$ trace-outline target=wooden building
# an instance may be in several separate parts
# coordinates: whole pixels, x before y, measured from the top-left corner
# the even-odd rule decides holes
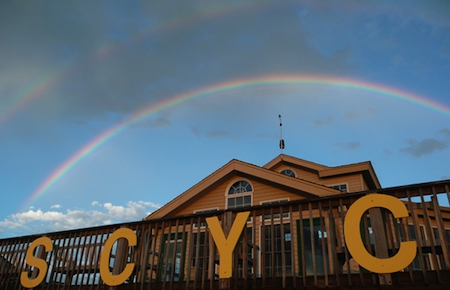
[[[123,282],[114,287],[118,289],[287,289],[333,287],[427,287],[442,289],[450,288],[450,180],[440,181],[386,188],[382,188],[370,161],[334,167],[329,167],[286,155],[279,155],[262,167],[236,160],[232,160],[168,203],[139,222],[44,234],[53,242],[53,250],[47,251],[39,245],[34,255],[47,262],[47,274],[37,289],[107,289],[106,280],[100,273],[100,259],[107,259],[111,276],[124,273],[126,265],[133,265],[133,269]],[[380,259],[387,259],[399,253],[401,244],[408,241],[415,241],[417,250],[412,262],[395,272],[378,274],[359,265],[348,249],[348,237],[344,236],[344,226],[347,213],[356,201],[373,193],[395,197],[407,210],[406,217],[396,218],[388,208],[376,207],[363,212],[356,238],[362,240],[367,252]],[[39,274],[24,261],[26,250],[40,235],[0,240],[0,289],[21,289],[20,275],[24,270],[32,280]],[[244,212],[249,212],[232,255],[232,277],[224,279],[220,276],[221,254],[211,231],[210,217],[217,217],[226,237],[232,229],[237,216]],[[109,256],[104,254],[105,243],[118,229],[130,229],[136,238],[136,244],[124,238],[116,240]]]
[[[214,210],[223,210],[290,201],[324,197],[336,195],[346,192],[356,192],[381,188],[379,181],[370,162],[366,162],[336,167],[329,167],[285,155],[280,155],[262,167],[236,160],[231,161],[167,204],[147,217],[149,219],[172,217]]]

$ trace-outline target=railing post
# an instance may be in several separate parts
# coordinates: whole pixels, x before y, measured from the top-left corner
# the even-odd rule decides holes
[[[222,224],[223,231],[226,237],[227,236],[228,236],[230,230],[233,223],[233,212],[229,211],[225,211],[223,215]],[[231,287],[231,278],[220,278],[219,281],[219,288],[222,289],[230,289]]]
[[[117,246],[114,260],[114,264],[112,270],[112,275],[119,275],[125,269],[129,255],[129,245],[128,241],[124,238],[119,238],[117,241]],[[118,288],[115,286],[110,286],[109,289],[113,290]],[[126,229],[127,228],[123,226],[120,228],[124,228]]]
[[[44,260],[46,260],[47,252],[45,252],[45,249],[43,245],[41,245],[38,247],[37,256],[38,258]],[[36,279],[39,271],[41,271],[37,269],[39,268],[34,267],[31,274],[31,279]]]
[[[440,244],[443,254],[443,259],[446,270],[450,268],[450,266],[449,249],[447,245],[448,245],[450,241],[448,241],[445,232],[445,225],[442,216],[438,200],[438,198],[436,195],[434,187],[433,189],[433,198],[432,196],[433,209],[435,212],[435,218],[437,223],[437,227],[440,238]],[[434,238],[437,239],[437,237]]]
[[[373,231],[374,239],[374,245],[375,249],[376,257],[381,259],[390,257],[388,255],[387,240],[386,235],[382,213],[380,208],[371,208],[369,210],[371,225]],[[379,281],[380,285],[392,285],[392,279],[391,274],[379,274]]]

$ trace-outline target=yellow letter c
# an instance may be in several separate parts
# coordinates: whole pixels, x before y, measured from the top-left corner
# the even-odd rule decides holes
[[[121,284],[125,282],[131,275],[134,268],[134,263],[127,263],[123,272],[117,275],[112,275],[109,268],[110,256],[113,246],[116,241],[121,238],[125,238],[128,242],[128,246],[135,246],[137,242],[137,238],[135,233],[131,229],[125,228],[120,228],[113,233],[105,242],[104,247],[100,260],[100,274],[102,279],[106,285],[111,286],[116,286]]]
[[[358,264],[370,271],[381,274],[392,273],[399,271],[407,267],[415,258],[417,249],[415,241],[401,242],[399,251],[395,256],[384,259],[377,258],[371,255],[366,249],[363,243],[360,232],[360,221],[365,211],[371,208],[378,207],[386,208],[391,211],[395,218],[408,217],[408,212],[404,204],[398,199],[389,195],[377,194],[372,194],[363,197],[354,202],[347,212],[344,224],[344,234],[348,250]]]

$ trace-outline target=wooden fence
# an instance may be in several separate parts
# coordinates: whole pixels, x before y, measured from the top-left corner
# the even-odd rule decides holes
[[[343,232],[343,226],[347,211],[356,200],[372,192],[345,194],[335,197],[272,204],[241,209],[241,211],[250,211],[250,216],[233,253],[233,271],[231,279],[219,279],[219,254],[205,221],[205,217],[218,216],[226,235],[238,210],[212,212],[174,218],[112,225],[92,228],[5,239],[0,240],[0,289],[24,289],[20,280],[21,273],[26,272],[31,279],[36,278],[40,271],[25,262],[26,251],[35,239],[44,236],[52,240],[53,250],[46,252],[43,246],[37,246],[34,256],[46,261],[48,268],[44,280],[36,289],[111,289],[103,281],[100,271],[100,260],[109,258],[109,271],[113,276],[122,273],[127,263],[134,263],[133,271],[126,281],[114,289],[290,289],[322,287],[379,287],[383,285],[394,287],[426,286],[437,289],[448,289],[450,285],[450,224],[449,191],[450,181],[431,183],[380,190],[378,193],[391,195],[401,200],[408,209],[409,217],[397,219],[388,210],[380,208],[366,212],[361,220],[359,232],[368,252],[377,257],[390,257],[398,253],[400,242],[414,240],[417,244],[417,256],[411,264],[400,271],[389,274],[375,274],[359,266],[348,251]],[[115,242],[110,253],[103,253],[105,242],[113,232],[123,227],[131,229],[137,237],[137,246],[129,246],[126,239],[120,239]]]

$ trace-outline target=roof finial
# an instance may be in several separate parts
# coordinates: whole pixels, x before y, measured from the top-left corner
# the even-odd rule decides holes
[[[280,140],[279,144],[280,150],[280,154],[283,154],[283,149],[285,148],[285,144],[283,139],[282,138],[282,126],[281,115],[277,116],[279,117],[280,123]]]

